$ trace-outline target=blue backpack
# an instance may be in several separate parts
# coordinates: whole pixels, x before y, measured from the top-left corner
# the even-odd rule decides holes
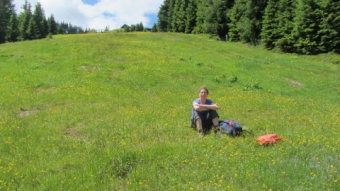
[[[240,136],[242,134],[243,130],[241,126],[236,122],[233,120],[221,120],[223,121],[219,121],[220,126],[220,130],[222,134],[226,134],[231,136],[233,137]]]

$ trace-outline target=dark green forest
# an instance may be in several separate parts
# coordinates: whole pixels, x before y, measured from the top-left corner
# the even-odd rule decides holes
[[[68,33],[78,33],[83,32],[82,28],[65,23],[64,22],[60,23],[56,22],[53,13],[50,17],[46,18],[43,8],[39,2],[34,7],[26,0],[24,5],[22,7],[22,11],[17,15],[14,7],[13,0],[0,0],[0,43],[9,42],[14,42],[18,41],[38,39],[45,38],[50,35]]]
[[[271,50],[275,49],[284,52],[310,55],[315,54],[331,52],[340,53],[340,0],[164,0],[158,13],[158,25],[153,27],[153,32],[157,27],[157,31],[166,32],[173,32],[193,34],[209,34],[219,39],[234,41],[238,41],[255,45],[262,45],[266,48]]]
[[[151,31],[156,32],[172,32],[192,34],[208,34],[220,40],[237,41],[250,44],[256,46],[260,45],[270,50],[277,50],[289,53],[305,54],[309,55],[332,52],[340,54],[340,0],[165,0],[158,11],[158,23],[153,26]],[[14,9],[13,0],[0,0],[0,43],[27,40],[39,39],[56,34],[70,33],[81,33],[86,32],[82,28],[65,23],[59,23],[55,21],[53,14],[46,19],[41,3],[37,3],[34,7],[26,0],[21,12],[17,15]],[[125,32],[136,31],[143,31],[144,26],[140,23],[127,28]]]

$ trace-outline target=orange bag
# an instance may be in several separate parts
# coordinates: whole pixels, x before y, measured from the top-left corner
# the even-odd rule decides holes
[[[268,134],[261,136],[256,139],[260,145],[267,144],[275,144],[278,140],[282,140],[284,139],[280,137],[279,138],[277,134]]]

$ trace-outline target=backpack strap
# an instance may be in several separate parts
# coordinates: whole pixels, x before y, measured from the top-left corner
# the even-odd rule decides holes
[[[229,128],[232,128],[233,122],[233,120],[229,120],[228,125]]]

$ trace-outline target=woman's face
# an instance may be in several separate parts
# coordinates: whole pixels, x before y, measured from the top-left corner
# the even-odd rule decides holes
[[[199,93],[199,98],[207,99],[206,98],[208,97],[208,93],[207,92],[205,89],[201,89]]]

